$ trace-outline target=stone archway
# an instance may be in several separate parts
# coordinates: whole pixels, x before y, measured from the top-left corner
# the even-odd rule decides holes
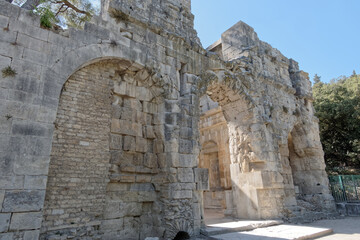
[[[203,81],[207,82],[205,91],[212,101],[217,102],[221,108],[221,114],[224,119],[226,127],[223,131],[227,131],[228,137],[227,147],[229,148],[229,165],[231,186],[229,206],[232,205],[228,214],[240,218],[256,219],[260,218],[264,218],[268,215],[278,215],[277,208],[274,213],[262,204],[265,199],[261,199],[262,194],[272,190],[267,188],[266,184],[271,184],[264,182],[264,173],[268,167],[266,163],[264,153],[266,149],[259,146],[258,136],[261,131],[266,132],[266,129],[262,129],[261,123],[257,123],[258,119],[256,109],[253,103],[246,93],[239,90],[244,87],[241,82],[225,71],[219,71],[213,72],[209,71],[202,76]],[[231,85],[236,84],[237,86]]]
[[[130,239],[137,239],[154,234],[160,236],[159,227],[162,223],[159,215],[160,207],[152,205],[157,200],[159,191],[154,184],[154,180],[159,173],[158,169],[162,166],[157,154],[163,153],[163,134],[161,122],[156,120],[159,109],[159,100],[163,90],[155,85],[150,87],[146,84],[152,84],[152,77],[147,69],[134,66],[131,62],[123,60],[104,60],[84,67],[75,72],[67,81],[62,88],[55,126],[45,203],[41,238],[45,239],[51,236],[85,236],[94,239],[105,237],[109,239],[123,238]]]

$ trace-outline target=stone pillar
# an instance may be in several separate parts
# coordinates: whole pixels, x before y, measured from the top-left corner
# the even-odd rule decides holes
[[[246,101],[241,100],[223,106],[224,114],[227,118],[229,127],[231,163],[230,167],[231,171],[231,178],[233,183],[234,205],[237,211],[237,217],[251,219],[260,219],[277,218],[282,215],[284,192],[283,178],[278,171],[277,155],[271,133],[264,122],[259,121],[256,108],[252,108]]]

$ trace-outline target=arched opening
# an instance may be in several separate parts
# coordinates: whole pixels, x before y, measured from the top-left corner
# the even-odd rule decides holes
[[[179,231],[176,235],[174,239],[172,240],[185,240],[190,239],[190,236],[187,232],[183,231]]]
[[[217,112],[221,113],[226,128],[220,132],[228,134],[228,141],[225,143],[228,154],[227,162],[229,169],[229,175],[231,185],[224,186],[229,188],[229,198],[225,194],[226,204],[226,211],[223,212],[237,218],[248,219],[267,219],[280,216],[282,210],[283,192],[283,180],[280,173],[277,171],[278,163],[276,160],[278,156],[272,144],[274,140],[271,130],[271,106],[266,96],[261,96],[265,105],[257,106],[254,100],[247,93],[247,86],[244,85],[229,73],[218,71],[217,73],[213,72],[209,72],[202,77],[207,78],[210,82],[207,86],[206,93],[212,101],[219,103],[214,108],[219,106],[222,108]],[[213,113],[209,118],[208,124],[200,127],[200,140],[203,132],[207,132],[207,126],[220,126],[221,124],[214,124],[218,120],[217,113]],[[212,140],[214,135],[210,133],[206,133],[204,140],[200,143],[206,143]],[[205,224],[207,223],[205,194],[203,201],[203,215],[205,219]],[[220,177],[220,184],[227,182],[226,175],[223,182],[221,180],[221,163],[225,158],[219,161]],[[221,159],[220,148],[220,144],[213,140],[217,144],[218,150],[218,158]],[[212,106],[213,104],[205,104],[200,101],[200,106]],[[209,156],[216,156],[211,149]],[[213,222],[219,222],[217,218],[210,221]],[[203,145],[205,152],[209,150]],[[208,147],[213,150],[216,147]],[[201,131],[202,127],[206,131]],[[200,156],[204,155],[200,152]],[[207,189],[203,189],[205,193]]]
[[[83,67],[70,76],[62,90],[55,125],[55,129],[49,171],[41,238],[46,239],[52,236],[121,239],[142,239],[149,236],[162,234],[158,227],[162,224],[158,213],[162,210],[154,203],[158,200],[159,190],[155,188],[154,182],[161,166],[157,155],[163,153],[163,134],[161,122],[156,120],[159,109],[158,97],[162,90],[154,85],[150,88],[146,84],[152,81],[151,77],[146,69],[136,64],[122,60],[104,60]]]
[[[201,113],[199,125],[201,150],[199,157],[199,167],[201,168],[208,169],[209,181],[209,186],[208,190],[203,191],[203,205],[205,222],[207,220],[223,218],[230,215],[234,215],[232,196],[232,186],[230,172],[230,158],[228,125],[220,106],[209,98],[209,96],[205,95],[200,100],[200,107]]]
[[[300,214],[299,211],[303,213],[306,212],[311,215],[314,220],[322,215],[315,215],[311,213],[321,212],[330,206],[332,200],[328,197],[329,193],[328,186],[324,163],[319,139],[315,138],[311,136],[312,132],[311,125],[301,124],[295,126],[289,134],[288,137],[287,145],[280,148],[283,161],[283,173],[285,188],[286,199],[285,204],[288,208],[293,210],[292,218],[296,221],[296,217]]]

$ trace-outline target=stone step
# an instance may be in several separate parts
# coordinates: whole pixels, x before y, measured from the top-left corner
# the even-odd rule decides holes
[[[254,230],[254,229],[267,227],[281,224],[284,222],[280,220],[272,220],[258,221],[240,220],[236,220],[238,221],[233,221],[220,223],[208,224],[205,229],[202,229],[202,234],[208,236],[212,236],[222,234],[237,232],[242,231],[247,231]]]
[[[281,224],[281,225],[274,226],[262,228],[258,228],[250,231],[240,232],[235,232],[211,236],[211,239],[222,240],[263,240],[267,239],[276,240],[301,240],[312,239],[320,237],[326,235],[330,234],[334,231],[329,228],[325,228],[313,227],[298,225]]]

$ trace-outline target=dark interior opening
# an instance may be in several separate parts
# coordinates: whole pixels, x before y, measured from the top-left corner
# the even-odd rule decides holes
[[[172,240],[183,240],[190,239],[190,235],[186,232],[182,231],[179,231],[176,235],[174,239]]]

